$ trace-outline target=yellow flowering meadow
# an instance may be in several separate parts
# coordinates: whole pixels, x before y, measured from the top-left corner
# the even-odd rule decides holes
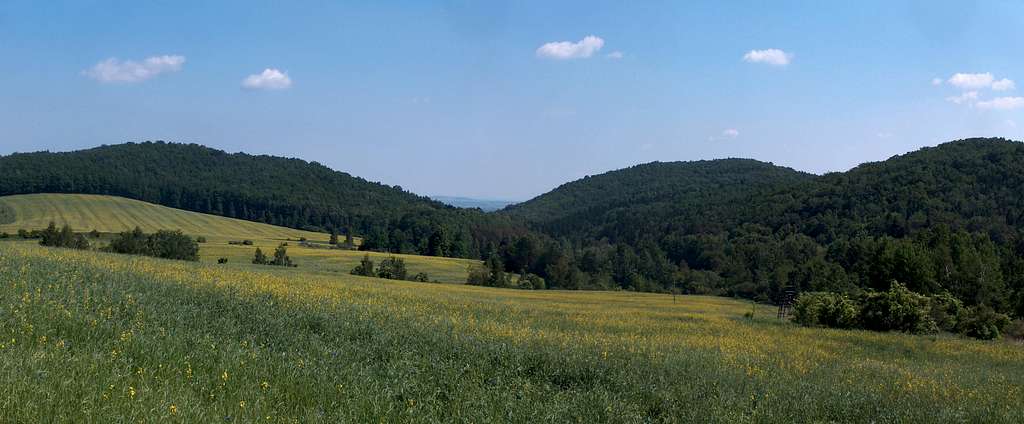
[[[523,291],[394,281],[262,267],[229,267],[38,247],[19,243],[0,243],[0,421],[35,422],[179,421],[184,422],[762,422],[1023,422],[1024,348],[1013,343],[804,328],[775,320],[773,309],[756,305],[754,320],[742,317],[753,306],[731,299],[618,292]]]

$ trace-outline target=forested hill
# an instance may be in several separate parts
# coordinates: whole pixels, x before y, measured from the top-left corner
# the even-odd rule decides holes
[[[16,154],[0,157],[0,195],[35,193],[74,193],[115,195],[182,209],[302,229],[348,231],[365,237],[369,248],[415,253],[464,257],[479,256],[476,231],[500,234],[507,227],[496,218],[474,211],[457,209],[394,187],[367,181],[313,162],[269,156],[257,156],[240,153],[232,154],[198,145],[157,142],[105,146],[79,151],[58,153],[44,152]],[[483,220],[489,223],[481,230]]]
[[[500,214],[525,219],[535,228],[575,246],[575,265],[547,275],[574,285],[724,294],[775,300],[784,289],[846,291],[887,288],[895,280],[923,294],[948,292],[970,304],[981,304],[1024,316],[1024,144],[1004,139],[971,139],[956,141],[861,166],[845,172],[814,176],[749,160],[646,164],[572,182],[530,201],[504,209]],[[502,248],[503,261],[541,273],[548,264],[534,267],[538,240]]]
[[[639,233],[661,231],[671,228],[686,228],[690,231],[701,232],[722,231],[770,211],[747,208],[750,199],[766,197],[775,191],[813,180],[813,175],[750,159],[725,159],[721,160],[686,162],[653,162],[585,178],[561,186],[550,192],[523,203],[510,206],[500,213],[519,217],[556,236],[595,239],[606,237],[616,240],[634,241]]]

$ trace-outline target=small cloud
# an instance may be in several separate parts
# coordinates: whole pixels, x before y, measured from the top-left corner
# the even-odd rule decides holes
[[[752,50],[748,52],[743,56],[743,60],[750,63],[762,63],[777,66],[784,66],[788,65],[793,57],[793,54],[777,49],[771,48],[773,49],[759,50]]]
[[[621,51],[614,51],[606,55],[606,58],[616,60],[621,59],[625,56],[624,55]]]
[[[974,104],[977,108],[987,110],[1010,110],[1024,107],[1024,97],[998,97],[991,100],[985,101],[980,101]]]
[[[535,52],[538,57],[561,60],[583,58],[589,58],[603,47],[604,43],[604,39],[590,34],[578,42],[573,43],[569,41],[551,42],[545,44],[539,47]]]
[[[1013,80],[1007,79],[1005,78],[1000,80],[995,81],[991,84],[991,88],[996,91],[1004,91],[1011,90],[1015,89],[1015,84]]]
[[[100,62],[89,69],[82,71],[83,75],[103,83],[131,83],[140,82],[157,76],[161,74],[180,71],[185,61],[185,57],[178,55],[151,56],[140,62],[129,60],[122,61],[116,58],[110,58]]]
[[[955,104],[967,104],[969,105],[973,103],[977,100],[979,96],[977,91],[969,91],[957,96],[951,96],[946,98],[946,100]]]
[[[1006,126],[1013,128],[1015,128],[1017,127],[1017,123],[1013,120],[1012,120],[1009,119],[1004,122]]]
[[[287,89],[292,85],[292,81],[289,76],[285,73],[273,68],[267,68],[262,73],[250,75],[242,81],[242,87],[247,89],[278,90]]]
[[[723,130],[721,135],[726,138],[735,138],[739,136],[739,131],[735,129],[729,128],[731,129],[727,129]]]
[[[942,85],[943,81],[941,78],[934,78],[931,80],[931,84],[934,86],[938,86]]]
[[[987,88],[993,84],[994,78],[991,73],[956,73],[947,80],[949,84],[955,87],[968,90]]]
[[[888,139],[893,137],[895,135],[890,132],[880,132],[876,134],[878,138],[883,139]]]
[[[640,146],[640,148],[642,151],[646,151],[650,150],[655,146],[651,143],[645,143]]]

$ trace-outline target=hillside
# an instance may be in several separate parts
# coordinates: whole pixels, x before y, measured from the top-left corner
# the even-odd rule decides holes
[[[1002,139],[974,139],[957,141],[860,166],[847,172],[813,176],[749,160],[734,160],[646,164],[568,183],[549,193],[499,213],[525,220],[535,228],[577,246],[565,265],[543,260],[544,243],[513,244],[501,251],[503,262],[576,285],[723,294],[777,300],[785,289],[856,292],[867,288],[885,289],[896,280],[923,294],[949,292],[970,305],[984,305],[1021,316],[1024,310],[1024,144]]]
[[[135,200],[112,196],[77,194],[29,194],[0,197],[0,209],[5,207],[13,212],[13,220],[0,225],[0,231],[13,234],[22,229],[31,230],[44,228],[52,221],[59,226],[67,224],[77,231],[87,231],[96,230],[102,233],[114,233],[132,229],[138,226],[148,233],[163,229],[176,230],[195,236],[216,237],[240,239],[276,239],[280,240],[306,238],[313,240],[327,239],[327,234],[293,229],[266,224],[176,209]]]
[[[365,238],[367,248],[394,252],[456,257],[477,257],[487,237],[495,237],[514,231],[511,225],[473,210],[455,208],[405,191],[400,188],[367,181],[316,163],[295,159],[225,152],[193,144],[148,142],[104,146],[80,151],[21,153],[0,157],[0,195],[40,193],[72,193],[114,195],[175,208],[288,227],[324,232],[333,228],[342,233],[349,232]]]
[[[639,227],[656,231],[674,225],[711,230],[723,230],[750,219],[750,215],[766,212],[745,210],[744,205],[749,199],[763,196],[780,188],[812,180],[812,175],[750,159],[726,159],[722,160],[687,162],[654,162],[593,176],[563,185],[550,192],[507,208],[502,213],[522,218],[555,236],[568,236],[576,238],[632,238]]]
[[[304,268],[284,270],[246,269],[18,244],[0,253],[0,327],[4,380],[5,422],[118,422],[145,419],[190,422],[334,422],[778,422],[1022,422],[1024,395],[1024,349],[1012,344],[888,333],[804,328],[774,319],[774,308],[729,299],[620,292],[529,292],[309,274]]]

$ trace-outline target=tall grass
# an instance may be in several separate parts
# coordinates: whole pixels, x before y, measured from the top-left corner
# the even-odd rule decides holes
[[[271,269],[255,272],[234,268],[37,247],[19,243],[0,243],[0,421],[22,422],[93,422],[173,420],[187,422],[796,422],[1023,422],[1024,349],[1009,344],[948,338],[802,328],[770,319],[771,309],[758,308],[752,321],[742,317],[751,305],[720,298],[596,292],[534,292],[399,282]]]

